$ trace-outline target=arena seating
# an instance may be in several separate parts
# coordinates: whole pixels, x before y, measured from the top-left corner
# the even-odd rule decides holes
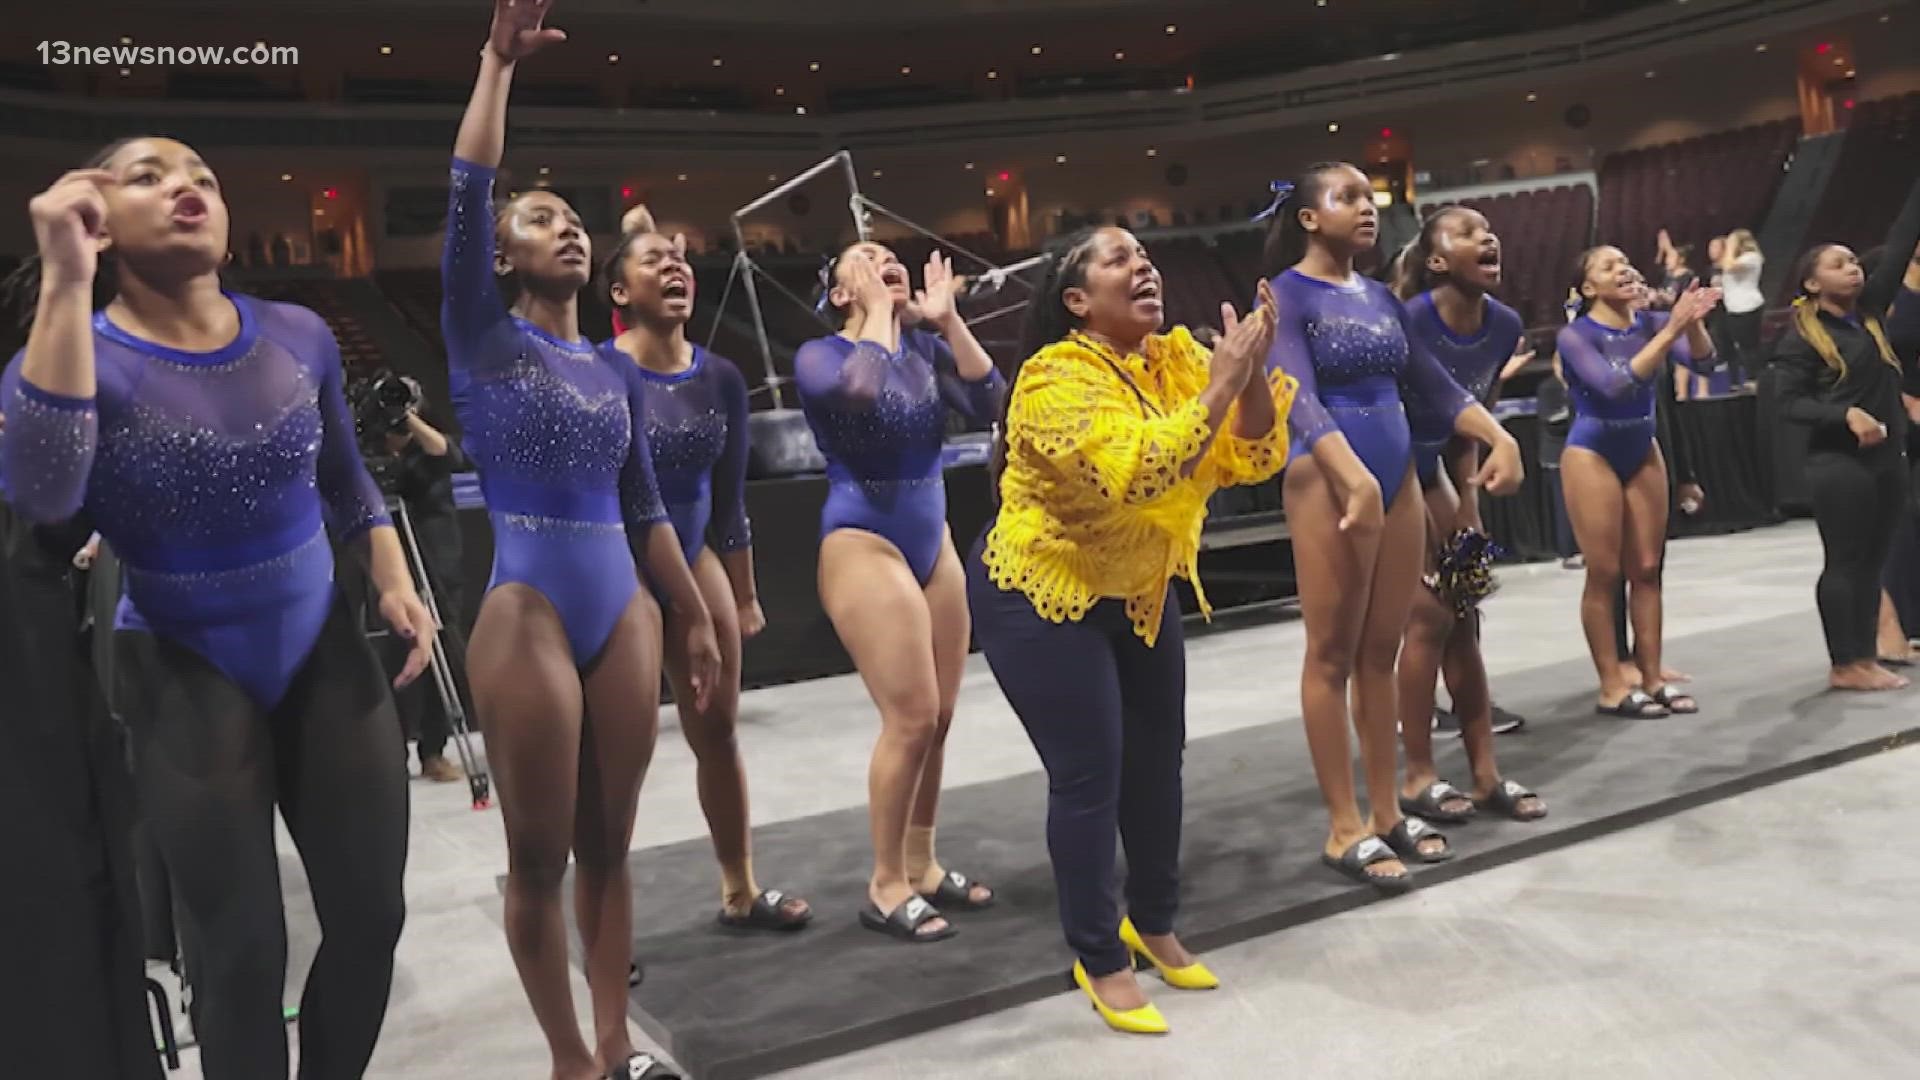
[[[250,279],[246,284],[246,290],[264,299],[294,303],[311,309],[325,320],[339,344],[343,365],[349,379],[370,374],[386,365],[372,336],[351,308],[339,295],[340,282],[324,278]]]
[[[1861,103],[1854,109],[1850,128],[1825,194],[1810,223],[1806,236],[1808,244],[1839,241],[1864,252],[1882,243],[1886,230],[1920,171],[1920,91],[1897,97]]]
[[[1666,228],[1676,244],[1694,244],[1696,267],[1703,265],[1708,240],[1738,228],[1760,229],[1801,129],[1798,120],[1784,120],[1606,156],[1600,167],[1599,237],[1622,248],[1650,279],[1658,280],[1655,252],[1658,230]]]

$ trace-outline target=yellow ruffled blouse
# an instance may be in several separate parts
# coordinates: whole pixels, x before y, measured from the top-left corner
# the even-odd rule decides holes
[[[1078,334],[1042,349],[1022,365],[1007,408],[1006,465],[999,481],[1001,505],[983,554],[991,579],[1000,588],[1025,594],[1040,615],[1056,623],[1080,619],[1100,598],[1123,598],[1135,632],[1151,646],[1157,639],[1167,587],[1174,575],[1191,581],[1203,613],[1211,613],[1195,567],[1209,497],[1220,487],[1262,482],[1278,473],[1288,458],[1287,420],[1298,382],[1277,371],[1268,378],[1278,418],[1270,432],[1255,440],[1233,436],[1238,404],[1229,412],[1209,450],[1189,477],[1180,471],[1209,437],[1205,407],[1198,399],[1208,380],[1209,351],[1180,326],[1172,332],[1147,338],[1143,355],[1127,355]]]

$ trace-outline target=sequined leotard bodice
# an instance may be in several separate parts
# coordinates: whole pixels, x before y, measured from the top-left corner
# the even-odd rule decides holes
[[[1268,371],[1283,370],[1301,384],[1288,420],[1295,454],[1307,453],[1324,436],[1336,430],[1344,434],[1356,455],[1379,482],[1386,505],[1391,505],[1404,481],[1411,456],[1411,438],[1405,401],[1418,401],[1421,409],[1446,418],[1449,425],[1475,401],[1410,333],[1405,309],[1384,285],[1358,275],[1345,285],[1325,282],[1289,269],[1271,280],[1279,309],[1274,340],[1266,366]]]
[[[1428,291],[1406,302],[1410,337],[1426,348],[1460,387],[1478,401],[1487,404],[1497,374],[1514,353],[1524,330],[1523,321],[1516,311],[1492,297],[1486,297],[1480,332],[1467,338],[1454,333],[1440,315]],[[1431,485],[1437,479],[1440,454],[1453,435],[1453,417],[1444,410],[1429,409],[1424,398],[1410,395],[1406,400],[1416,472],[1423,485]]]
[[[638,384],[586,341],[564,342],[509,314],[494,281],[493,170],[456,158],[452,163],[449,219],[443,257],[442,329],[447,342],[451,395],[487,504],[496,544],[490,589],[509,583],[527,585],[545,596],[561,617],[576,664],[584,667],[597,657],[640,585],[630,541],[642,548],[647,530],[666,520],[642,427]]]
[[[1583,314],[1558,333],[1558,351],[1574,414],[1566,446],[1587,449],[1604,457],[1623,482],[1633,476],[1647,459],[1656,439],[1655,393],[1659,382],[1657,376],[1642,380],[1634,375],[1629,363],[1668,322],[1665,312],[1639,312],[1628,327],[1614,330]],[[1695,361],[1685,335],[1679,336],[1669,350],[1669,360],[1691,366]]]
[[[729,361],[695,345],[691,365],[684,371],[665,375],[642,367],[608,341],[601,348],[611,363],[627,365],[641,382],[646,434],[663,502],[690,567],[709,542],[722,555],[751,546],[751,529],[744,501],[749,445],[747,386],[736,367]]]
[[[890,352],[879,344],[834,335],[807,342],[795,357],[796,382],[807,420],[827,463],[829,492],[822,516],[822,537],[841,527],[870,531],[894,543],[923,586],[930,578],[941,550],[946,528],[942,451],[946,416],[949,407],[980,423],[998,416],[1004,381],[996,370],[980,381],[962,380],[948,345],[933,332],[904,331],[898,351]]]
[[[125,590],[117,621],[121,628],[144,629],[194,650],[267,709],[277,704],[312,649],[334,600],[334,559],[327,532],[344,541],[373,526],[388,523],[384,501],[361,461],[343,391],[339,348],[324,322],[308,309],[229,293],[241,326],[233,343],[212,352],[187,352],[150,343],[116,327],[103,311],[93,318],[97,394],[90,400],[52,395],[23,380],[18,357],[0,383],[0,408],[7,420],[0,456],[10,497],[21,514],[41,523],[68,519],[83,511],[123,561]]]

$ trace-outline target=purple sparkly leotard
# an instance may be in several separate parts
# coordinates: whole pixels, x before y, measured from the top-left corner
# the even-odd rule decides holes
[[[1415,297],[1406,303],[1410,336],[1432,354],[1456,383],[1476,400],[1486,404],[1499,370],[1512,356],[1525,328],[1517,312],[1494,298],[1486,297],[1480,332],[1470,337],[1457,336],[1447,325],[1433,303],[1431,291]],[[1426,407],[1426,399],[1412,395],[1406,401],[1416,473],[1424,488],[1437,482],[1442,451],[1453,436],[1453,415]]]
[[[1665,312],[1640,312],[1626,329],[1612,329],[1584,314],[1558,332],[1558,351],[1574,414],[1566,445],[1589,450],[1604,458],[1624,484],[1646,461],[1656,439],[1655,396],[1658,376],[1643,380],[1633,375],[1629,363],[1668,322]],[[1684,334],[1673,343],[1668,359],[1692,367],[1696,361]]]
[[[647,438],[661,495],[689,566],[693,565],[708,542],[722,555],[751,545],[751,529],[745,506],[745,484],[749,444],[747,387],[737,368],[726,359],[694,346],[691,365],[684,371],[666,375],[641,367],[609,341],[601,347],[610,362],[626,365],[642,383]]]
[[[1347,284],[1326,283],[1289,269],[1271,280],[1279,312],[1266,370],[1281,369],[1298,380],[1300,388],[1288,419],[1295,455],[1308,453],[1319,439],[1336,430],[1344,434],[1353,451],[1379,482],[1385,504],[1391,506],[1405,478],[1413,454],[1406,401],[1451,423],[1476,400],[1454,380],[1411,331],[1406,310],[1383,284],[1357,275]]]
[[[449,219],[443,257],[443,331],[447,342],[451,395],[465,435],[465,450],[476,465],[494,533],[492,588],[511,583],[527,585],[546,597],[560,616],[576,665],[586,667],[600,652],[640,585],[633,550],[642,549],[648,529],[666,521],[645,438],[638,382],[613,365],[589,341],[561,342],[508,312],[494,279],[493,169],[455,158],[452,163]]]
[[[304,308],[229,293],[241,326],[233,343],[212,352],[187,352],[153,344],[118,328],[100,311],[93,320],[97,386],[91,400],[53,395],[24,380],[18,358],[0,381],[0,409],[8,420],[0,461],[10,496],[21,515],[39,522],[63,521],[84,511],[123,561],[125,588],[116,625],[150,632],[194,650],[266,709],[278,704],[315,645],[334,600],[334,563],[327,532],[343,541],[388,520],[383,499],[360,458],[344,396],[339,348],[322,319]]]
[[[1005,382],[996,369],[979,382],[961,379],[947,343],[931,332],[913,330],[903,333],[899,351],[890,354],[883,346],[836,335],[808,341],[795,357],[796,379],[805,415],[827,463],[829,492],[822,515],[821,536],[845,527],[876,533],[896,545],[922,586],[932,577],[946,529],[942,452],[946,412],[950,408],[980,423],[997,417]]]

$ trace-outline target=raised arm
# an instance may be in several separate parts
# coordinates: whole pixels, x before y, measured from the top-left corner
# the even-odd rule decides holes
[[[92,328],[92,289],[98,265],[97,237],[104,229],[106,206],[102,190],[118,181],[107,170],[89,169],[67,173],[28,204],[42,266],[34,319],[25,349],[8,369],[0,390],[0,415],[5,415],[11,431],[0,447],[1,482],[21,515],[36,524],[63,521],[80,512],[97,444],[95,343]]]
[[[488,41],[481,51],[479,69],[456,139],[450,177],[449,210],[442,259],[442,326],[453,370],[470,372],[484,360],[479,346],[486,332],[508,316],[495,281],[493,187],[503,154],[507,103],[517,62],[547,44],[565,39],[564,32],[542,26],[553,0],[496,0]]]
[[[1889,230],[1885,240],[1887,255],[1863,288],[1859,303],[1859,311],[1884,320],[1899,293],[1906,270],[1899,257],[1902,253],[1913,253],[1920,244],[1920,179],[1916,179],[1900,211]]]
[[[949,407],[977,425],[985,426],[1000,415],[1005,382],[987,354],[963,323],[956,320],[957,326],[944,341],[940,336],[922,332],[908,336],[908,342],[927,351],[937,377],[942,398]]]

